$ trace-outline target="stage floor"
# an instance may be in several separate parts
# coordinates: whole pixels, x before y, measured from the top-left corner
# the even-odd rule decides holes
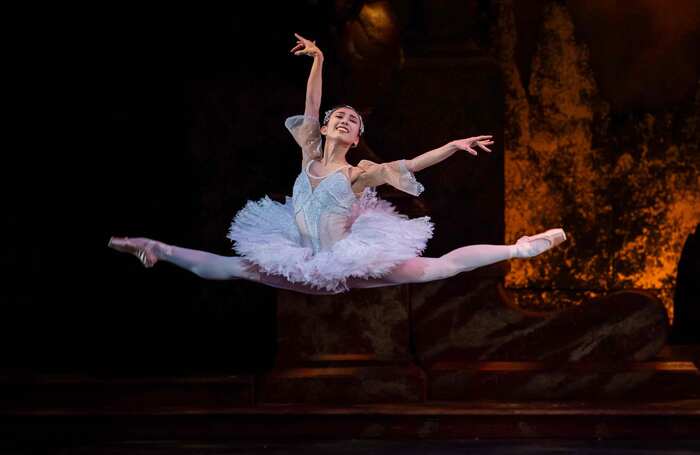
[[[307,455],[326,454],[400,455],[496,454],[501,455],[551,454],[598,455],[617,454],[641,455],[654,454],[673,454],[680,455],[700,453],[700,440],[684,441],[574,440],[486,440],[432,440],[412,441],[390,440],[352,440],[284,442],[263,440],[225,443],[155,441],[151,442],[135,441],[112,445],[46,447],[46,453],[65,455],[218,455],[263,454],[277,455],[303,453]],[[19,451],[2,453],[28,453]]]

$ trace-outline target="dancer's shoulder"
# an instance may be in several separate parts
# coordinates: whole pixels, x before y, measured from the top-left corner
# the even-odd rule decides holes
[[[415,176],[406,166],[405,160],[401,159],[384,163],[378,163],[368,160],[363,160],[359,162],[357,167],[363,171],[357,180],[359,182],[358,187],[377,186],[384,184],[388,184],[404,192],[417,196],[425,189],[415,178]]]

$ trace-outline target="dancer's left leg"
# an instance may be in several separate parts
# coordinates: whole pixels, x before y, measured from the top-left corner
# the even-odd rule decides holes
[[[465,246],[454,250],[438,258],[424,257],[418,257],[407,260],[396,267],[384,277],[363,279],[355,278],[349,280],[349,286],[353,288],[369,288],[402,284],[428,282],[447,278],[488,265],[514,258],[527,258],[536,256],[548,250],[553,246],[562,242],[565,238],[563,231],[556,233],[549,230],[549,239],[541,235],[530,237],[521,237],[516,244],[508,245],[500,245],[482,244]]]
[[[438,258],[424,257],[412,258],[400,264],[385,276],[381,278],[357,279],[348,280],[351,288],[369,288],[402,284],[428,282],[448,278],[464,272],[512,258],[514,254],[512,245],[495,245],[481,244],[462,247],[452,251]]]

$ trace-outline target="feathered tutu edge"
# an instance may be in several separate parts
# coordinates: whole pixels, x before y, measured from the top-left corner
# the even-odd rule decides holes
[[[230,226],[227,237],[233,242],[233,250],[239,255],[254,263],[265,273],[284,276],[288,281],[308,285],[314,288],[332,292],[348,291],[347,278],[380,278],[402,262],[421,255],[433,233],[434,225],[427,216],[412,219],[398,212],[392,204],[378,197],[375,188],[366,188],[352,207],[347,223],[348,234],[333,245],[330,249],[314,254],[312,248],[301,245],[301,239],[294,217],[294,210],[291,198],[287,197],[284,205],[266,196],[256,201],[249,201],[236,215]]]

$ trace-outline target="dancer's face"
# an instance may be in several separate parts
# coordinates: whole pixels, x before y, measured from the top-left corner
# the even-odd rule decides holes
[[[355,145],[359,142],[360,120],[359,116],[354,110],[343,107],[335,110],[331,115],[327,124],[322,127],[321,132],[329,138],[335,138],[340,141]]]

